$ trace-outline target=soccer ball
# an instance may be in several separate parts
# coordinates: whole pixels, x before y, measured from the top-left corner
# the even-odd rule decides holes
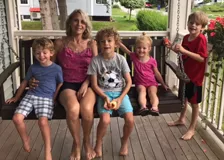
[[[111,88],[118,87],[118,86],[120,82],[118,78],[118,74],[117,76],[116,72],[112,71],[108,71],[103,74],[101,79],[105,88]]]

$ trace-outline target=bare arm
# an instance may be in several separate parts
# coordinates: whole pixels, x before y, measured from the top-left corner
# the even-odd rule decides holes
[[[57,58],[57,54],[61,51],[64,46],[64,41],[63,43],[64,39],[65,38],[61,39],[57,39],[54,41],[54,45],[55,51],[53,57],[50,59],[54,62],[56,62]]]
[[[161,72],[159,72],[157,67],[156,67],[154,68],[153,68],[155,75],[156,78],[162,85],[167,91],[168,87],[165,83],[160,73]]]
[[[131,51],[121,42],[118,43],[120,44],[118,44],[121,50],[129,55],[130,55]]]
[[[187,50],[180,44],[176,44],[174,47],[174,51],[182,53],[182,54],[187,56],[199,62],[204,62],[205,59],[198,54]]]
[[[63,83],[59,83],[57,86],[56,90],[54,94],[54,98],[53,99],[55,103],[56,99],[56,98],[62,85],[63,85]]]
[[[90,40],[88,44],[90,47],[93,53],[93,56],[97,56],[98,54],[97,44],[95,40]]]
[[[17,102],[20,98],[24,91],[27,86],[28,82],[27,80],[23,80],[21,84],[20,85],[20,86],[17,91],[16,95],[12,98],[7,100],[6,103],[10,103],[9,104],[13,102]]]
[[[97,80],[97,75],[91,75],[91,85],[93,90],[101,97],[102,97],[107,104],[108,105],[103,106],[107,109],[109,109],[111,108],[107,106],[110,106],[110,101],[108,97],[107,96],[98,85]]]
[[[124,74],[124,78],[126,83],[126,85],[123,90],[121,95],[120,96],[121,100],[123,100],[124,96],[128,93],[131,87],[132,83],[131,77],[129,72],[128,72]]]

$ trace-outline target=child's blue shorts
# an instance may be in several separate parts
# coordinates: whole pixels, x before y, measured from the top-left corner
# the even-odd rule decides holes
[[[118,110],[117,110],[120,117],[123,117],[124,114],[129,112],[133,112],[133,108],[132,106],[128,95],[124,95],[126,96],[124,97]],[[103,98],[99,96],[97,98],[97,110],[99,114],[99,115],[105,113],[110,113],[108,114],[112,115],[113,110],[108,110],[104,108],[104,104],[105,102]],[[105,92],[105,93],[108,97],[110,100],[111,102],[114,99],[118,98],[121,94],[121,92]]]

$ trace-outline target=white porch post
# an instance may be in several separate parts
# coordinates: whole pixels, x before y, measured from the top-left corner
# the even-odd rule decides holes
[[[170,35],[169,39],[173,42],[176,36],[177,30],[177,19],[178,13],[177,15],[178,5],[178,0],[173,0],[169,0],[169,4],[168,19],[168,31],[170,31]],[[179,32],[183,33],[183,32],[187,33],[187,22],[188,16],[191,12],[191,0],[187,0],[183,1],[184,0],[179,0],[180,1],[179,26]],[[177,79],[176,77],[170,69],[168,69],[166,78],[167,82],[171,89],[173,89],[177,84]],[[177,62],[177,58],[176,53],[175,53],[171,51],[169,58],[169,60],[174,61],[172,62]]]
[[[6,9],[7,21],[8,32],[9,38],[8,36],[9,42],[9,43],[13,49],[14,49],[16,53],[19,53],[19,48],[17,40],[14,37],[14,31],[18,30],[19,27],[20,29],[20,21],[18,24],[18,19],[17,14],[18,16],[16,9],[16,4],[17,2],[9,0],[5,0]],[[18,87],[19,81],[18,83],[19,77],[18,79],[19,75],[17,70],[12,76],[13,76],[13,86],[15,91]],[[16,61],[16,58],[12,52],[11,53],[11,61],[14,62]]]

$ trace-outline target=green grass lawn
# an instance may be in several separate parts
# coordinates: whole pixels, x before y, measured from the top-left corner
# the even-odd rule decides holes
[[[114,27],[118,30],[126,30],[133,31],[138,30],[136,26],[135,17],[133,16],[132,15],[131,20],[128,20],[129,16],[128,14],[124,12],[117,8],[113,8],[112,13],[112,17],[113,21],[112,22],[108,21],[92,21],[93,29],[94,30],[98,31],[99,30],[102,28],[107,27]],[[22,21],[22,29],[25,30],[42,30],[42,25],[40,21]]]

